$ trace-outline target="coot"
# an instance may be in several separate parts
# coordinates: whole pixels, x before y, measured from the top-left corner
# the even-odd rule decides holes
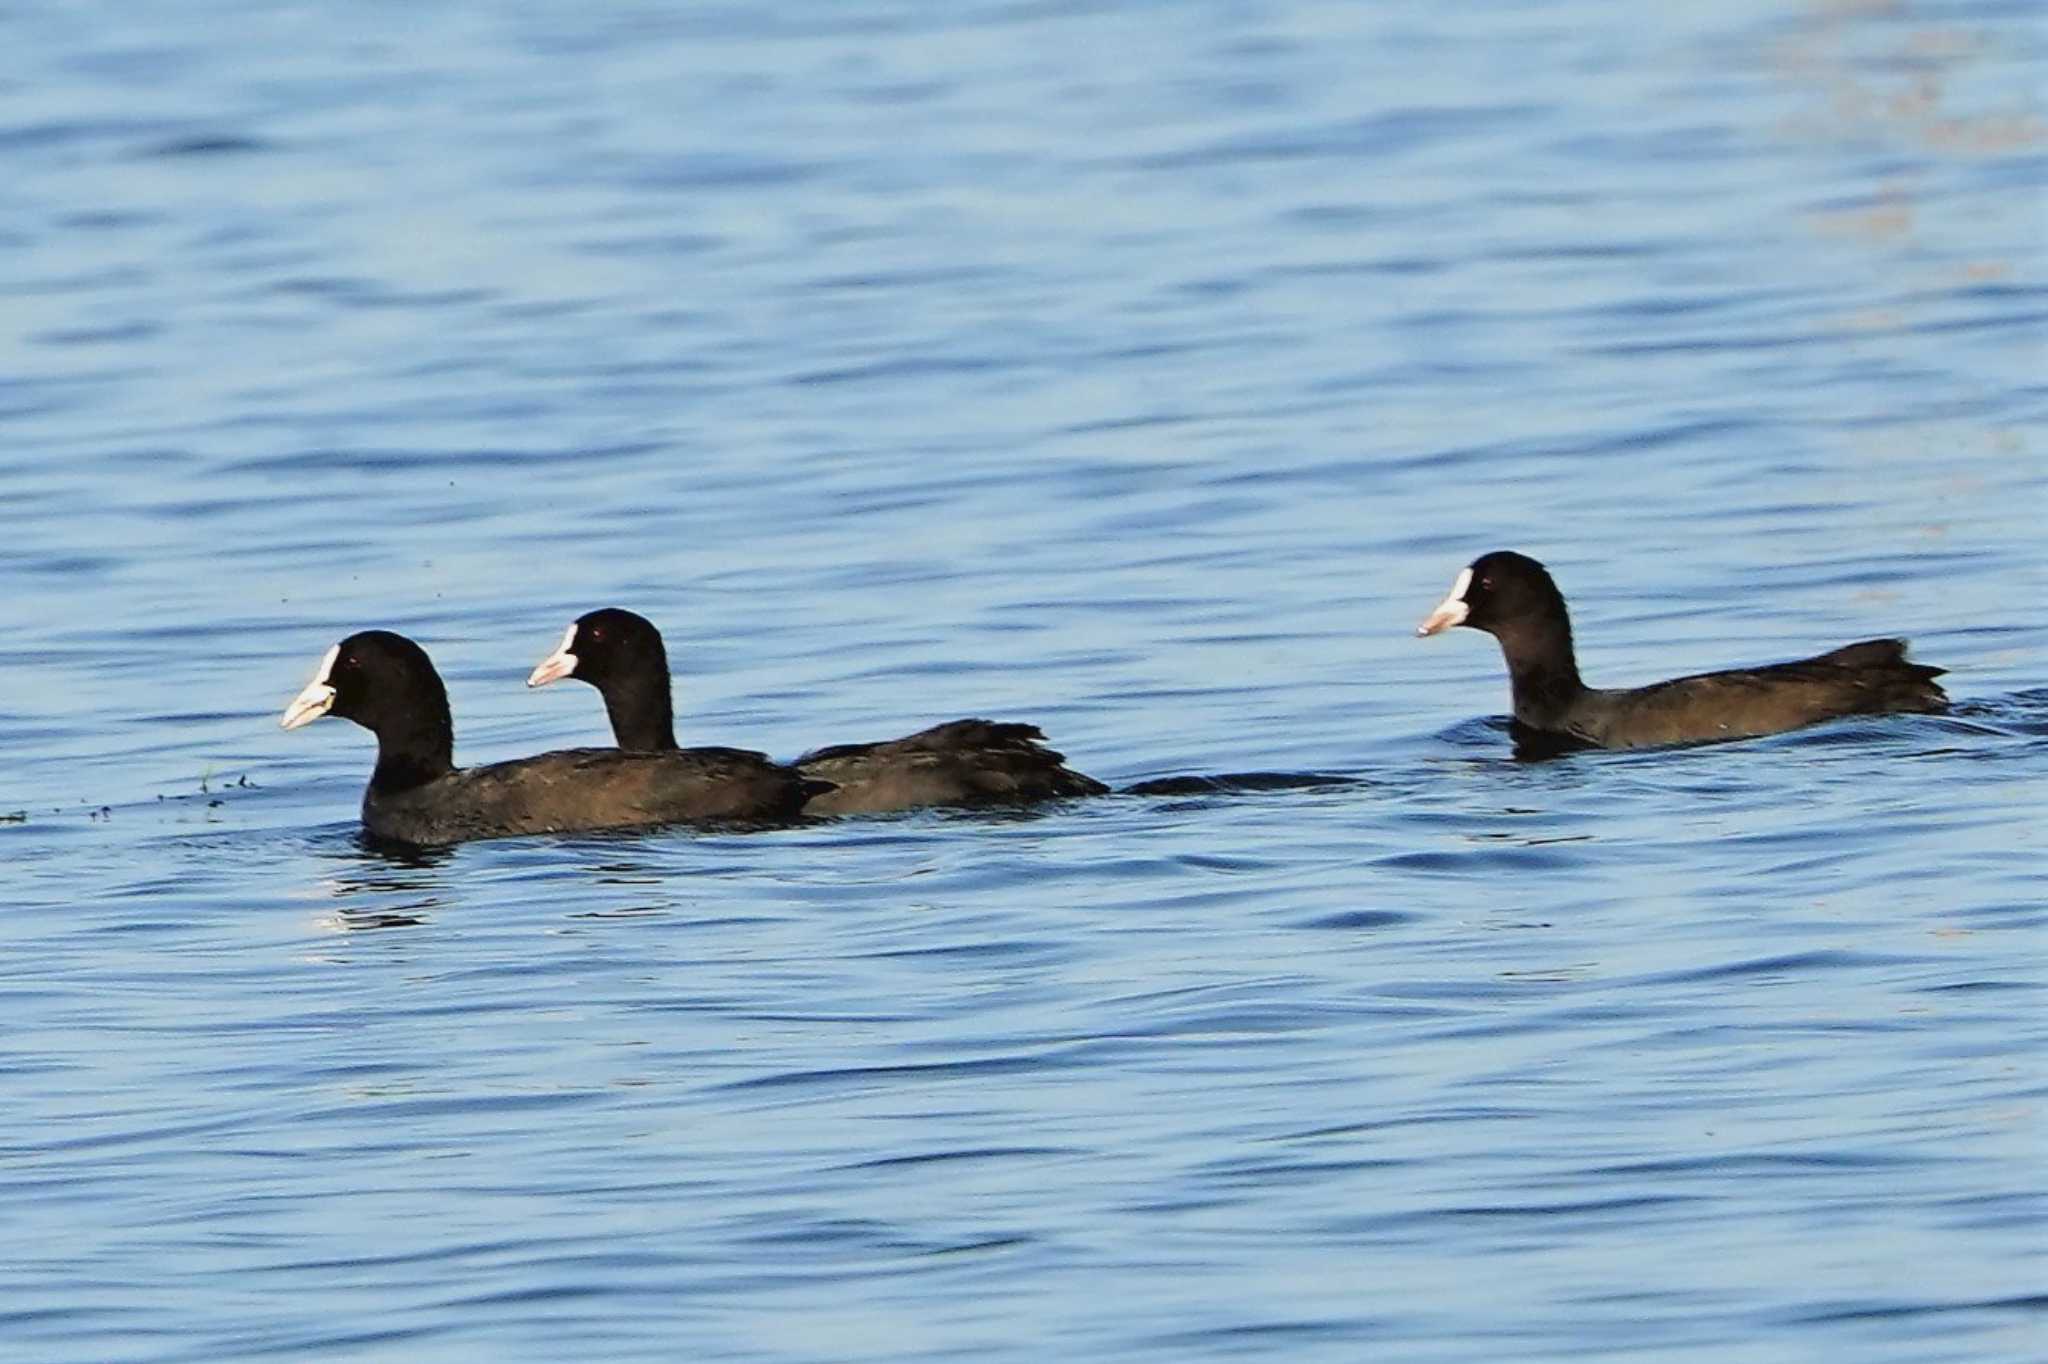
[[[897,740],[821,748],[797,759],[795,766],[808,778],[829,782],[833,788],[812,797],[804,807],[808,815],[890,812],[924,807],[1030,803],[1046,799],[1103,794],[1108,787],[1065,766],[1062,755],[1043,746],[1043,732],[1029,724],[963,719],[934,726]],[[559,647],[533,670],[527,685],[537,687],[568,677],[596,686],[604,700],[617,742],[625,749],[662,752],[675,749],[669,670],[661,634],[651,622],[631,611],[609,607],[584,614],[569,626]]]
[[[1417,628],[1424,637],[1458,625],[1484,630],[1498,639],[1510,673],[1517,737],[1562,740],[1571,746],[1626,748],[1769,735],[1840,716],[1894,712],[1940,712],[1948,697],[1933,680],[1945,670],[1906,662],[1906,640],[1878,639],[1851,644],[1811,658],[1759,668],[1708,672],[1632,689],[1593,689],[1581,682],[1565,602],[1551,575],[1539,562],[1518,553],[1503,550],[1482,556],[1459,573],[1448,596]]]
[[[758,753],[721,747],[634,753],[615,749],[573,749],[461,770],[452,763],[452,719],[444,685],[427,655],[415,642],[392,632],[371,629],[351,635],[327,651],[312,680],[280,717],[283,729],[297,728],[329,713],[352,720],[377,735],[379,757],[361,805],[363,825],[372,835],[421,846],[509,835],[638,827],[685,821],[766,823],[795,819],[807,798],[824,793],[826,786]]]

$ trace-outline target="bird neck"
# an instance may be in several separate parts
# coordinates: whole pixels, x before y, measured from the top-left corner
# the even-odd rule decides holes
[[[1555,616],[1495,630],[1510,674],[1515,712],[1520,717],[1553,711],[1570,703],[1587,690],[1577,668],[1569,619],[1560,606]]]
[[[382,718],[376,728],[379,750],[377,764],[369,786],[379,794],[396,794],[430,782],[454,770],[452,759],[452,722],[444,707],[439,715],[417,712]]]
[[[676,749],[670,686],[666,672],[613,680],[601,690],[619,748],[640,751],[663,751]]]

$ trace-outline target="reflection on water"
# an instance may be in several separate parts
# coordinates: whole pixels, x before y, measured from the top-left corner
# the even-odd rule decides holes
[[[437,902],[425,900],[402,908],[368,910],[352,908],[341,909],[328,922],[343,931],[352,932],[423,926],[430,921],[429,912]]]
[[[437,879],[425,874],[449,865],[453,855],[453,848],[426,847],[378,836],[360,828],[350,842],[364,857],[356,863],[363,870],[359,877],[337,883],[337,893],[355,893],[368,889],[426,889],[436,884]]]
[[[1998,40],[1990,29],[1916,21],[1910,7],[1894,3],[1844,4],[1834,0],[1816,0],[1793,32],[1770,45],[1771,66],[1785,82],[1811,98],[1809,109],[1786,124],[1789,135],[1854,143],[1875,134],[1922,153],[1956,156],[2004,155],[2048,146],[2048,121],[2041,116],[2024,52]],[[1873,237],[1884,238],[1911,230],[1911,214],[1873,220]],[[1879,194],[1890,195],[1914,179],[1881,181]]]
[[[325,924],[345,932],[421,926],[431,921],[434,911],[445,903],[447,888],[444,872],[452,864],[453,849],[424,848],[379,838],[361,830],[314,852],[328,867],[317,883],[322,897],[340,902]]]

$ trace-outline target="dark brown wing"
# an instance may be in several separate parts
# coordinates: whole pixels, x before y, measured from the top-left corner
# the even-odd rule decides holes
[[[1947,709],[1947,696],[1934,681],[1944,670],[1907,662],[1905,640],[1881,639],[1853,643],[1815,657],[1754,669],[1734,669],[1688,676],[1634,690],[1591,692],[1572,709],[1566,728],[1576,736],[1606,747],[1633,747],[1774,734],[1841,716],[1898,712],[1937,712]]]
[[[1026,803],[1040,800],[1100,794],[1108,789],[1102,784],[1065,766],[1063,755],[1044,746],[1042,731],[1035,726],[969,718],[937,725],[897,740],[826,747],[803,756],[796,762],[805,777],[832,783],[836,789],[811,799],[805,808],[809,814],[877,813],[927,807]]]
[[[798,767],[851,759],[922,751],[938,753],[996,749],[1020,749],[1041,744],[1045,737],[1041,729],[1034,725],[968,718],[938,724],[896,740],[828,746],[808,753],[797,759]]]

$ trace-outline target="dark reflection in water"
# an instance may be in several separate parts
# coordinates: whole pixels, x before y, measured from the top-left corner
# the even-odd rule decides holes
[[[344,838],[333,840],[320,849],[319,882],[321,896],[337,901],[332,922],[348,932],[420,926],[430,921],[435,910],[446,904],[448,892],[446,873],[454,858],[454,849],[427,848],[381,839],[359,829]]]
[[[351,841],[371,861],[366,864],[365,879],[360,887],[352,885],[350,889],[422,889],[438,884],[438,879],[424,874],[447,866],[454,857],[454,848],[424,846],[378,836],[360,828]],[[373,874],[366,869],[372,867],[377,871]]]
[[[370,909],[343,907],[337,913],[335,922],[346,931],[354,932],[423,926],[430,921],[431,913],[437,902],[429,899],[407,907]]]
[[[1246,793],[1294,790],[1324,790],[1364,784],[1360,778],[1336,774],[1320,773],[1246,772],[1211,775],[1195,775],[1150,779],[1126,786],[1118,793],[1125,795],[1168,796]]]

